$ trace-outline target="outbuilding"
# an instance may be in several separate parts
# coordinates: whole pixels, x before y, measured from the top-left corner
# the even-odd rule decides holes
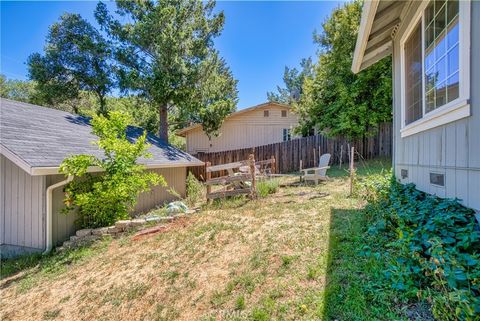
[[[64,195],[63,188],[67,182],[66,177],[58,172],[60,164],[69,155],[88,154],[103,157],[103,152],[92,142],[98,139],[91,132],[91,126],[88,118],[53,109],[5,99],[0,99],[0,135],[1,139],[0,172],[0,247],[2,258],[24,253],[41,252],[53,245],[59,245],[76,232],[75,215],[66,215],[61,213]],[[175,193],[185,197],[187,167],[204,165],[201,161],[149,134],[148,141],[151,145],[149,151],[154,157],[140,160],[147,168],[162,175],[167,183],[168,187],[155,187],[150,191],[140,195],[134,213],[144,212],[176,198]],[[135,141],[144,131],[137,127],[130,127],[127,132],[127,138]],[[169,192],[170,188],[177,193]]]

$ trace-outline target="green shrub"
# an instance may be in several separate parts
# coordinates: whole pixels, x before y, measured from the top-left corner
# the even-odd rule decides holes
[[[267,195],[272,194],[278,192],[279,188],[279,184],[278,180],[274,179],[269,179],[265,180],[262,180],[257,182],[256,187],[258,196],[263,198],[269,196]]]
[[[203,199],[204,195],[204,188],[202,183],[198,181],[194,175],[190,172],[189,173],[186,180],[186,201],[188,205],[192,206],[196,204],[201,200]]]
[[[411,297],[421,297],[431,302],[433,315],[439,320],[479,320],[480,310],[480,236],[473,210],[463,207],[457,200],[443,199],[418,191],[413,184],[401,185],[392,179],[387,185],[388,178],[384,177],[373,181],[363,183],[360,193],[370,201],[366,213],[376,217],[388,237],[385,246],[390,262],[386,275],[393,288],[406,293]]]
[[[149,145],[146,141],[146,131],[133,143],[126,138],[126,129],[131,120],[129,115],[118,112],[110,112],[108,118],[103,116],[94,116],[92,120],[93,133],[100,138],[96,143],[104,152],[104,158],[100,158],[90,155],[77,155],[66,158],[60,166],[60,172],[76,178],[65,187],[65,195],[66,213],[78,207],[79,211],[79,217],[78,222],[81,227],[97,227],[111,225],[117,220],[129,218],[129,212],[134,206],[140,193],[150,190],[151,187],[160,184],[166,186],[164,178],[153,172],[145,171],[145,167],[136,162],[139,157],[152,157],[147,152]],[[101,168],[103,173],[96,175],[87,174],[88,168],[93,166]]]

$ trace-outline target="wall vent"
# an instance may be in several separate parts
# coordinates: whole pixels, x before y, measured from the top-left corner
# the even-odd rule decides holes
[[[436,173],[430,173],[430,183],[434,185],[441,186],[445,186],[445,176],[444,174]]]
[[[401,178],[404,179],[408,178],[408,170],[406,169],[401,169]]]

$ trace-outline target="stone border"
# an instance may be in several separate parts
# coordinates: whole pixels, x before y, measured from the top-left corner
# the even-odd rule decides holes
[[[149,228],[154,225],[169,223],[178,218],[185,217],[196,213],[199,209],[193,209],[185,212],[163,217],[159,216],[151,216],[143,218],[137,218],[129,220],[121,220],[116,222],[115,225],[93,229],[85,229],[77,230],[75,235],[71,236],[70,239],[65,241],[61,246],[56,248],[55,252],[60,252],[66,249],[71,249],[91,244],[95,241],[100,239],[105,236],[118,237],[128,232],[142,230],[148,227]]]

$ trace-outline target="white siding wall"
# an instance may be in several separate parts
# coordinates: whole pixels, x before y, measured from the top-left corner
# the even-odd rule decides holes
[[[467,206],[480,210],[480,60],[477,56],[480,52],[480,2],[472,0],[471,37],[471,85],[471,98],[470,103],[472,116],[403,138],[400,137],[401,122],[400,118],[401,112],[400,100],[401,90],[400,84],[402,71],[400,65],[400,40],[408,22],[412,20],[412,16],[421,2],[414,2],[403,21],[407,22],[399,30],[395,38],[393,55],[394,59],[394,128],[395,132],[394,157],[395,170],[396,176],[400,178],[401,169],[408,169],[409,177],[400,181],[407,183],[415,183],[418,189],[441,197],[458,198]],[[445,187],[440,187],[430,184],[430,172],[445,174]]]
[[[0,170],[1,192],[0,198],[1,202],[0,206],[1,224],[0,228],[1,234],[1,244],[6,245],[23,247],[37,249],[43,249],[45,246],[45,234],[44,230],[45,226],[44,214],[45,202],[45,176],[31,176],[1,154],[0,156]]]
[[[222,126],[218,137],[212,137],[211,142],[201,128],[194,129],[187,133],[187,152],[195,154],[200,151],[207,152],[214,152],[259,146],[283,141],[283,129],[288,128],[292,129],[298,125],[298,117],[287,108],[274,105],[257,109],[227,118]],[[287,110],[287,117],[281,117],[281,110]],[[264,117],[264,110],[269,110],[269,117]]]

